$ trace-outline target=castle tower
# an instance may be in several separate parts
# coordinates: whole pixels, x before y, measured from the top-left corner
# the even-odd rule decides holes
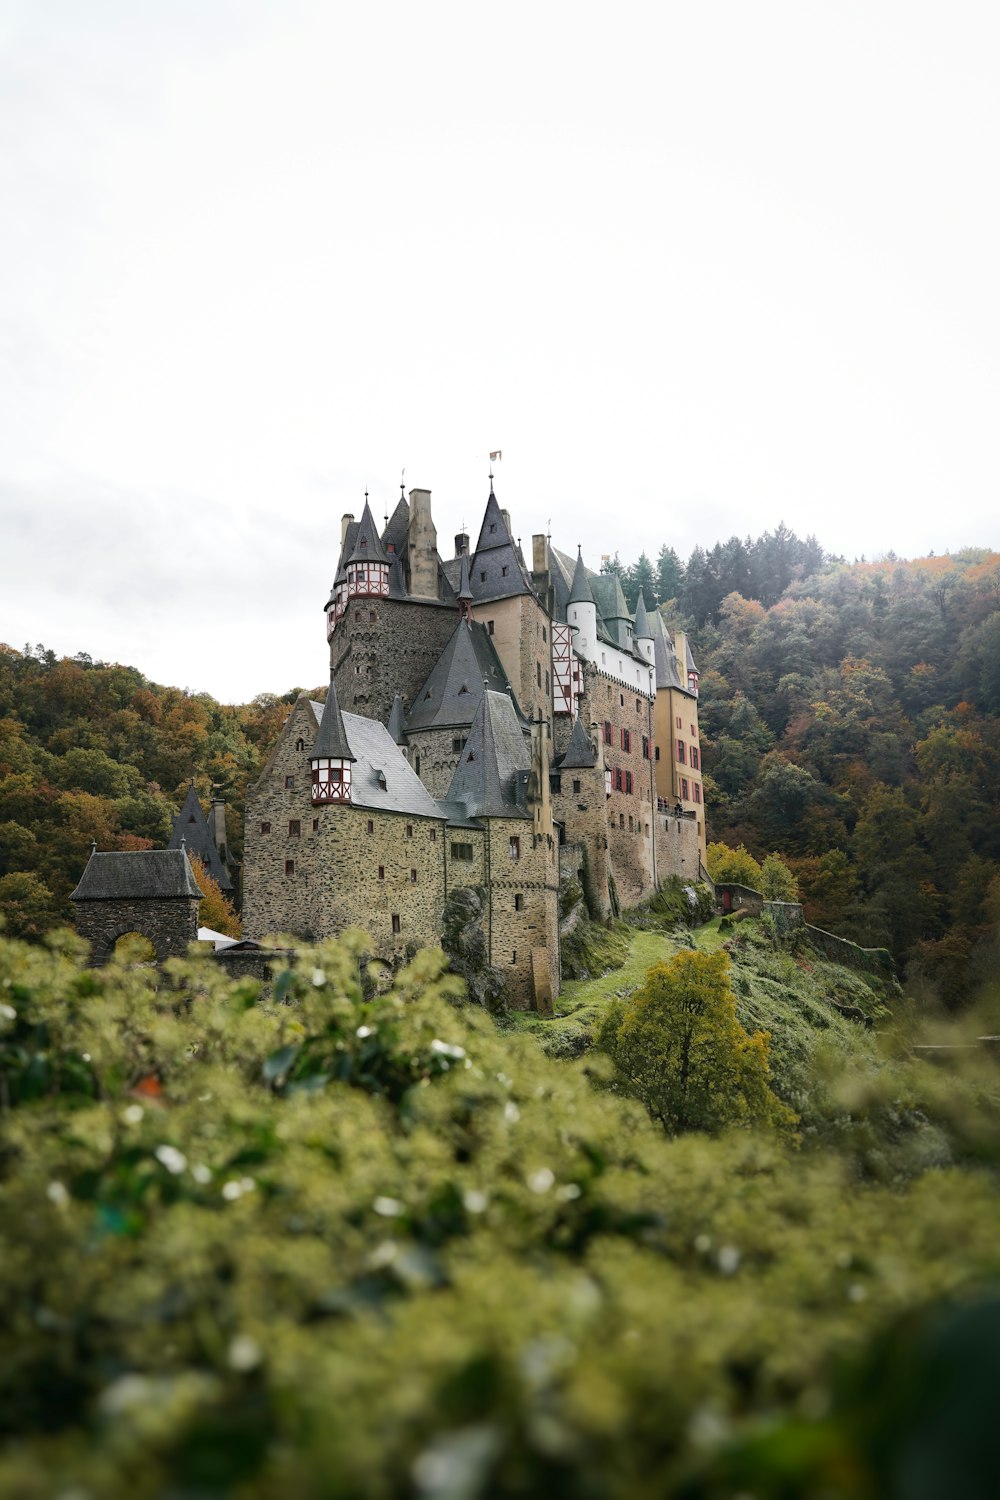
[[[312,805],[320,805],[331,802],[347,803],[351,802],[351,785],[352,767],[355,757],[351,751],[338,702],[333,672],[331,671],[330,687],[317,734],[309,759],[312,778]]]
[[[595,660],[597,640],[597,610],[587,571],[582,558],[582,550],[578,548],[578,557],[566,611],[568,623],[574,628],[573,648],[577,655],[586,660]]]
[[[635,645],[642,657],[650,664],[654,665],[654,648],[653,633],[646,608],[642,591],[640,589],[635,615],[633,634]]]

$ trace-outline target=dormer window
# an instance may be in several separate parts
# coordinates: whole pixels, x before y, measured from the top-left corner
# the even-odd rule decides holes
[[[496,523],[490,523],[489,530],[490,534],[496,534]]]

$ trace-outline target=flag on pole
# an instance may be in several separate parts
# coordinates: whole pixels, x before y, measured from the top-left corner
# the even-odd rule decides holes
[[[502,459],[502,452],[500,449],[490,453],[490,457],[491,463]]]

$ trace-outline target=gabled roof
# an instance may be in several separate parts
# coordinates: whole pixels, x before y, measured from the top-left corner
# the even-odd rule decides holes
[[[396,744],[402,746],[406,744],[405,721],[405,716],[401,697],[398,691],[395,695],[387,726],[389,734]]]
[[[442,819],[446,816],[421,782],[385,727],[379,721],[343,712],[341,716],[353,761],[351,780],[351,804],[358,807]],[[318,725],[324,716],[324,704],[309,700],[310,707]]]
[[[562,758],[561,765],[562,769],[579,768],[592,768],[596,763],[596,756],[589,736],[584,728],[582,720],[578,717],[575,722],[566,750]]]
[[[569,603],[596,603],[595,595],[591,587],[587,571],[582,558],[582,551],[579,551],[568,600]]]
[[[310,758],[331,758],[351,761],[355,758],[351,751],[337,697],[332,670],[330,685]]]
[[[640,589],[636,608],[633,635],[637,639],[653,639],[653,634],[645,604],[642,590]]]
[[[367,497],[365,505],[357,530],[352,551],[347,558],[348,563],[364,561],[389,564],[390,559],[383,546],[376,527]]]
[[[193,785],[189,789],[180,813],[174,818],[171,834],[166,848],[178,851],[184,838],[189,852],[198,856],[208,873],[225,892],[232,891],[232,882],[213,838]]]
[[[100,900],[190,898],[201,899],[204,894],[198,886],[184,849],[163,850],[99,852],[92,853],[78,885],[69,898],[75,901]]]
[[[447,802],[463,804],[469,817],[528,817],[525,794],[531,765],[530,751],[512,702],[506,693],[487,691],[483,695],[448,793]]]
[[[511,690],[509,680],[487,630],[481,623],[458,619],[454,631],[411,706],[406,725],[408,732],[431,727],[467,727],[472,723],[484,694],[484,679],[488,690],[507,695]]]

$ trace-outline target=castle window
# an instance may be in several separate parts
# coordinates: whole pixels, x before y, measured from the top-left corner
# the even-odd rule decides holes
[[[410,868],[410,882],[415,884],[417,881],[417,872],[416,868]]]
[[[299,819],[289,821],[288,830],[289,837],[298,838],[301,834],[301,823]]]
[[[622,768],[619,767],[615,769],[615,785],[617,791],[624,791],[624,777]]]
[[[624,695],[620,693],[620,706],[624,708]]]
[[[261,835],[270,833],[271,829],[270,821],[262,821],[260,825],[260,831]]]
[[[296,751],[304,751],[305,747],[305,743],[303,739],[299,738],[296,742],[295,747]],[[195,821],[192,818],[191,821]]]
[[[485,570],[480,570],[480,580],[485,583],[487,575]]]
[[[610,769],[606,768],[604,773],[605,783],[605,790],[606,796],[610,796],[612,791],[612,773]]]
[[[641,715],[643,706],[642,704],[642,700],[637,698],[636,701],[636,712]]]
[[[459,690],[459,695],[467,694],[469,690],[467,684],[463,682],[462,686]]]
[[[453,737],[452,744],[452,754],[460,754],[465,744],[465,738],[461,736]]]
[[[650,827],[647,822],[645,825],[645,833],[648,838],[650,831]]]
[[[504,565],[501,570],[503,578],[508,575],[508,566]]]
[[[581,791],[581,781],[578,779],[573,779],[572,788],[574,794],[579,795]]]
[[[489,534],[496,534],[496,524],[492,522],[489,526]]]
[[[295,871],[295,865],[294,860],[288,859],[285,862],[285,873],[286,877],[293,876]]]
[[[654,749],[654,758],[657,763],[660,759],[660,746],[656,745]]]
[[[677,762],[681,764],[686,764],[686,753],[684,741],[678,739],[676,743]]]
[[[369,609],[369,622],[373,623],[376,622],[377,616],[375,609]]]
[[[360,608],[357,608],[355,614],[356,621],[360,621],[362,614]]]
[[[550,773],[550,791],[554,793],[561,793],[562,788],[561,781],[561,774],[557,773]]]
[[[451,847],[451,858],[458,861],[471,861],[475,858],[472,844],[452,842]]]
[[[373,819],[367,819],[367,833],[371,836],[374,832],[374,823]]]
[[[624,814],[619,813],[619,829],[624,830],[625,825],[625,821]]]
[[[466,763],[471,763],[475,761],[474,751],[469,750],[468,754],[466,758]]]
[[[487,629],[490,636],[494,636],[494,620],[487,620]]]
[[[624,751],[631,752],[631,734],[630,729],[622,728],[621,733],[621,746]]]
[[[312,821],[312,832],[318,831],[319,825],[319,819],[315,817]]]
[[[284,784],[286,789],[292,789],[294,786],[294,777],[290,775],[286,775],[284,779]]]
[[[413,837],[413,825],[408,823],[405,827],[405,836],[409,839]]]
[[[606,653],[602,652],[601,655],[601,660],[602,666],[606,664]]]
[[[540,689],[541,685],[541,664],[536,660],[536,684]]]
[[[511,836],[509,841],[510,853],[511,860],[518,861],[520,858],[520,838],[517,836]]]
[[[545,672],[545,686],[546,694],[550,694],[551,690],[550,675],[547,669]]]
[[[633,823],[633,816],[629,814],[628,821],[628,832],[634,832]]]
[[[604,743],[609,745],[613,743],[613,734],[611,721],[606,720],[604,723]]]
[[[682,800],[689,800],[689,787],[687,778],[681,778],[681,794]]]
[[[514,899],[514,907],[515,911],[519,911],[523,910],[523,895],[520,893],[516,893]]]
[[[649,740],[648,736],[642,735],[642,753],[643,759],[648,760],[650,759],[650,755]]]
[[[393,934],[399,934],[401,930],[401,922],[399,914],[392,914],[392,930]]]
[[[385,867],[381,865],[378,868],[378,879],[381,881],[385,879]]]
[[[437,842],[437,832],[436,828],[430,828],[430,842]]]
[[[394,554],[396,549],[395,548],[395,542],[386,542],[386,550],[388,554]]]
[[[625,783],[626,781],[625,789],[627,793],[631,794],[633,791],[633,774],[629,769],[625,773]]]
[[[675,722],[677,730],[682,728],[682,720],[680,716],[676,716]]]
[[[418,753],[415,758],[415,772],[419,777],[421,766],[421,758]]]
[[[517,963],[517,949],[512,950],[511,960],[511,964],[514,965]]]
[[[543,642],[547,642],[547,628],[544,626],[542,626],[542,638]]]
[[[697,747],[692,744],[690,751],[690,764],[693,769],[700,769],[699,762],[699,751]]]
[[[700,805],[702,799],[701,794],[701,784],[696,782],[693,787],[694,795],[694,801]]]

